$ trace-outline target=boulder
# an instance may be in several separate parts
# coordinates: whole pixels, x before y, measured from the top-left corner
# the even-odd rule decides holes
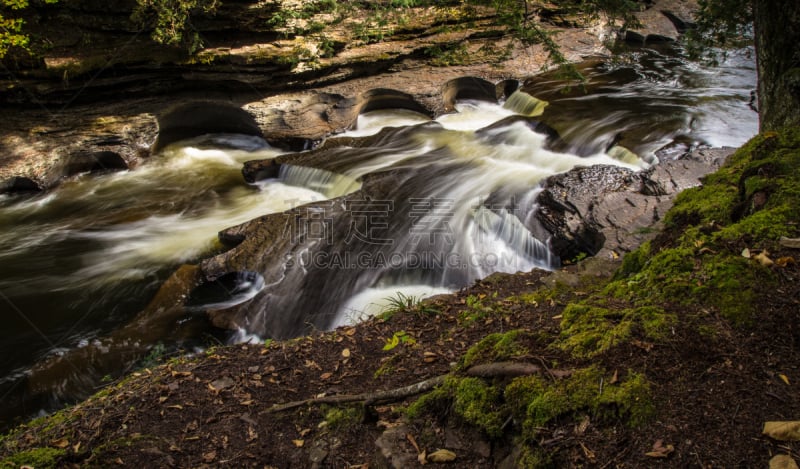
[[[671,206],[675,196],[682,190],[699,185],[702,177],[718,168],[727,156],[733,152],[732,148],[697,150],[678,159],[667,161],[640,172],[614,166],[581,167],[546,179],[543,190],[535,200],[539,207],[529,228],[536,233],[546,232],[550,237],[550,245],[555,254],[568,261],[594,255],[615,258],[637,247],[652,236],[653,229]]]
[[[81,151],[68,156],[63,163],[63,175],[67,177],[86,172],[102,172],[128,170],[128,164],[117,152],[109,151]]]
[[[29,178],[18,176],[14,176],[1,180],[0,181],[0,194],[19,194],[40,192],[42,189],[36,182]]]

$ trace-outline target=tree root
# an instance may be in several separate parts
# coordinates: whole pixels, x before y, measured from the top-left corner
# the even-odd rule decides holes
[[[276,404],[260,413],[271,413],[284,411],[308,405],[362,403],[366,406],[400,401],[413,396],[427,392],[442,384],[450,374],[444,374],[411,385],[389,390],[351,395],[343,395],[325,396],[280,404]],[[463,372],[465,376],[485,378],[514,377],[531,375],[546,372],[554,378],[562,378],[573,374],[568,370],[546,370],[542,367],[531,363],[517,362],[497,362],[472,366]]]

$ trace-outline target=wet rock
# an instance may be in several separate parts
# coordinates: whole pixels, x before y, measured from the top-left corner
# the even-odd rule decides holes
[[[501,97],[498,93],[498,89],[497,85],[482,78],[476,77],[461,77],[448,81],[444,86],[442,92],[442,98],[445,108],[448,112],[455,110],[455,102],[459,100],[475,100],[492,102],[496,102]]]
[[[18,176],[14,176],[1,180],[0,181],[0,194],[20,194],[41,192],[42,188],[37,183],[30,178]]]
[[[638,27],[627,30],[624,37],[626,41],[642,45],[651,43],[666,42],[675,42],[679,37],[680,33],[686,30],[691,22],[687,18],[691,17],[689,8],[682,2],[675,0],[660,0],[644,11],[633,13],[640,24]]]
[[[598,166],[576,168],[566,173],[550,177],[544,184],[544,189],[537,199],[539,206],[534,222],[528,227],[536,233],[549,232],[551,249],[564,260],[576,260],[591,254],[614,258],[635,248],[651,237],[655,227],[672,204],[674,198],[681,190],[699,185],[702,177],[718,168],[733,149],[700,149],[680,159],[660,163],[645,171],[637,172],[614,166]]]
[[[312,469],[323,467],[323,464],[330,454],[328,441],[323,440],[315,440],[312,444],[310,450],[309,448],[308,456]]]
[[[376,466],[380,468],[393,469],[403,469],[411,467],[417,467],[419,464],[416,453],[407,440],[406,435],[411,431],[406,425],[401,425],[396,427],[386,429],[376,441],[377,452],[376,457]]]
[[[70,155],[63,164],[63,175],[68,177],[74,175],[87,172],[103,172],[124,170],[128,170],[128,164],[118,153],[111,151],[101,151],[91,152],[85,151]]]
[[[561,138],[557,131],[545,123],[535,118],[519,115],[514,115],[505,118],[488,126],[476,131],[476,135],[487,137],[492,144],[503,140],[496,135],[502,130],[518,122],[522,122],[532,131],[546,136],[545,148],[551,149],[565,148],[566,144]]]
[[[252,115],[239,107],[226,103],[208,101],[210,102],[193,102],[180,105],[166,112],[158,118],[159,135],[152,149],[154,153],[172,143],[182,140],[207,134],[218,133],[228,133],[261,136],[262,132]]]
[[[198,267],[194,265],[184,265],[179,268],[161,287],[149,305],[128,324],[106,337],[91,342],[82,347],[71,349],[63,354],[53,356],[36,365],[27,377],[28,392],[33,396],[42,395],[46,396],[55,389],[65,396],[89,395],[95,391],[98,380],[105,375],[116,376],[126,371],[130,364],[142,359],[151,349],[153,344],[167,340],[178,341],[183,337],[190,337],[197,332],[189,330],[182,330],[178,320],[186,317],[187,311],[183,305],[190,292],[199,285],[202,280]],[[81,363],[89,372],[78,372],[74,363]]]

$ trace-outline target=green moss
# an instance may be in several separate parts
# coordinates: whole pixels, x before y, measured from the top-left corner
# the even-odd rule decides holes
[[[714,309],[735,324],[746,324],[751,321],[759,299],[753,290],[767,291],[776,278],[771,270],[741,256],[743,248],[774,250],[781,236],[794,237],[800,235],[800,171],[800,129],[788,128],[777,132],[760,134],[734,153],[720,170],[704,179],[703,186],[684,191],[676,199],[675,205],[665,216],[667,231],[654,241],[627,255],[614,281],[604,289],[605,296],[628,301],[638,305],[657,305],[670,304]],[[615,330],[619,336],[626,331],[615,325]],[[600,299],[596,298],[589,305],[600,306]],[[573,321],[567,321],[562,325],[574,328]]]
[[[501,392],[497,387],[488,385],[485,381],[478,378],[464,378],[459,380],[455,390],[453,404],[454,411],[465,421],[481,429],[490,437],[499,437],[503,434],[502,427],[506,417],[501,406]]]
[[[616,278],[625,277],[640,272],[644,267],[650,255],[651,243],[650,241],[646,241],[637,249],[627,254],[623,258],[622,265],[615,276]]]
[[[354,407],[336,407],[325,410],[325,421],[331,430],[339,431],[354,427],[361,424],[364,418],[364,414],[363,407],[359,406]]]
[[[410,405],[405,411],[406,416],[413,420],[422,418],[428,414],[440,415],[445,414],[444,410],[450,405],[454,391],[458,387],[459,378],[452,376],[448,376],[442,385],[434,390],[423,395]]]
[[[524,346],[520,344],[520,339],[525,336],[525,332],[521,330],[515,330],[505,333],[494,333],[487,336],[467,351],[463,358],[461,368],[464,369],[476,364],[495,361],[501,361],[526,354],[527,350]]]
[[[547,467],[551,457],[538,445],[541,429],[558,420],[562,424],[564,419],[580,420],[588,414],[594,422],[622,421],[631,426],[637,426],[646,422],[654,413],[649,384],[643,375],[629,371],[623,378],[614,384],[610,383],[612,374],[597,366],[591,366],[574,372],[571,376],[553,381],[536,375],[514,378],[509,384],[502,380],[484,380],[480,378],[449,376],[441,387],[423,396],[409,407],[406,414],[411,420],[427,420],[432,416],[454,415],[463,422],[479,428],[488,436],[494,439],[502,438],[506,430],[516,427],[507,423],[514,422],[519,432],[518,444],[522,452],[517,464],[521,467]]]
[[[631,426],[643,425],[654,413],[648,381],[641,374],[629,372],[627,377],[618,383],[609,385],[610,376],[598,367],[592,366],[575,372],[571,377],[553,382],[547,381],[537,376],[532,376],[517,378],[507,387],[505,393],[506,399],[512,407],[514,415],[519,417],[523,423],[522,434],[526,442],[535,442],[540,429],[556,419],[569,414],[589,413],[594,420],[606,420],[623,419]]]
[[[533,292],[520,295],[519,300],[532,305],[537,306],[543,303],[560,300],[572,295],[575,289],[572,287],[561,281],[556,280],[552,286],[541,288]]]
[[[591,357],[604,352],[621,343],[628,341],[637,334],[643,338],[654,339],[661,338],[676,320],[674,315],[668,314],[661,308],[653,306],[643,306],[617,309],[598,306],[586,302],[568,305],[564,310],[561,324],[562,337],[556,344],[559,348],[570,351],[576,356]]]
[[[545,451],[539,448],[528,448],[524,448],[520,457],[516,462],[517,467],[524,469],[554,469],[558,467],[553,461],[550,455]]]
[[[59,463],[67,454],[66,450],[53,448],[43,447],[45,448],[37,448],[17,453],[0,461],[0,468],[18,468],[22,466],[29,466],[37,469],[59,467]]]

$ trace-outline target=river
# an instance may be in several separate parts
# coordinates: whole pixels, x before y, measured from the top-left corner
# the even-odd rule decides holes
[[[385,259],[381,268],[317,282],[322,291],[297,292],[311,300],[291,302],[296,314],[319,307],[324,296],[324,325],[331,328],[379,311],[397,294],[418,297],[454,290],[493,272],[556,267],[544,241],[536,239],[523,225],[540,180],[578,165],[611,164],[639,169],[698,145],[738,146],[757,132],[757,115],[748,105],[757,78],[751,49],[733,52],[714,68],[691,62],[674,50],[634,49],[611,61],[598,59],[580,65],[588,83],[563,91],[563,83],[549,75],[531,78],[521,90],[549,102],[541,120],[557,130],[568,146],[557,150],[546,147],[546,137],[519,123],[484,129],[516,113],[502,103],[459,101],[456,112],[435,120],[407,111],[376,111],[360,116],[357,127],[344,135],[366,139],[387,127],[406,128],[379,143],[386,146],[362,154],[338,174],[300,167],[285,166],[279,177],[246,185],[240,173],[245,161],[272,158],[282,153],[257,137],[214,135],[172,145],[135,170],[103,175],[81,175],[44,194],[22,199],[0,195],[0,313],[5,322],[0,335],[0,426],[86,396],[99,386],[102,376],[92,376],[77,392],[54,386],[48,393],[32,395],[25,385],[35,364],[92,344],[125,324],[147,305],[161,284],[178,267],[223,251],[215,235],[222,229],[265,215],[350,194],[359,188],[361,177],[395,167],[408,172],[412,192],[399,190],[389,205],[360,207],[367,224],[347,234],[370,246],[371,267],[378,253]],[[257,311],[288,307],[257,275],[241,277],[228,298],[195,297],[176,334],[155,339],[168,351],[193,351],[215,344],[293,335],[295,329],[273,330]],[[201,302],[253,302],[253,322],[236,333],[210,327]],[[439,253],[423,270],[409,263],[410,253]],[[296,259],[323,276],[334,260]],[[615,141],[639,156],[622,160],[607,152]],[[77,375],[94,373],[81,362],[71,363]],[[391,214],[404,217],[400,226],[387,219]],[[402,262],[392,266],[392,254],[401,255]],[[487,210],[486,198],[502,209]]]

